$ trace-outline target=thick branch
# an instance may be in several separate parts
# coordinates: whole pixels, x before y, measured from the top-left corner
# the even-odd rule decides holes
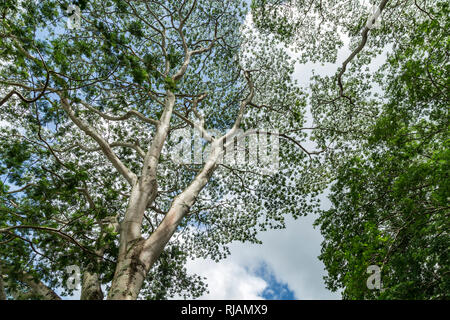
[[[28,285],[29,288],[37,295],[41,297],[45,300],[61,300],[61,298],[50,288],[45,285],[42,281],[34,279],[33,277],[25,272],[22,272],[18,274],[18,279]]]
[[[246,98],[242,101],[241,102],[240,110],[233,126],[223,137],[223,138],[227,139],[235,134],[241,123],[247,106],[248,105],[250,104],[254,96],[254,85],[250,75],[250,71],[244,71],[244,75],[246,79],[249,86],[250,91]]]
[[[10,231],[10,230],[21,229],[31,229],[44,231],[52,233],[57,235],[65,239],[70,241],[76,245],[81,249],[86,252],[96,256],[98,256],[99,255],[95,253],[86,248],[77,241],[76,239],[69,235],[59,230],[54,228],[38,226],[26,225],[19,225],[15,226],[11,226],[3,228],[0,229],[0,233],[6,233]],[[107,260],[102,256],[99,257],[103,259]]]
[[[72,121],[83,131],[89,136],[93,138],[99,145],[104,154],[118,171],[130,184],[130,185],[134,185],[137,181],[137,176],[123,164],[113,151],[111,147],[104,138],[99,135],[92,126],[84,122],[76,116],[69,102],[66,98],[62,97],[61,96],[62,106]]]
[[[125,113],[124,115],[120,116],[111,116],[106,114],[87,104],[88,103],[81,102],[81,104],[90,110],[96,113],[106,120],[115,121],[119,121],[128,119],[132,116],[135,116],[141,120],[147,123],[154,125],[158,125],[159,121],[149,118],[146,117],[141,113],[135,110],[131,110]]]
[[[348,97],[344,95],[344,91],[342,81],[342,77],[346,70],[347,66],[364,47],[368,39],[368,34],[370,30],[370,28],[366,26],[365,26],[362,32],[362,37],[361,41],[359,45],[350,55],[343,63],[342,68],[337,76],[337,79],[339,87],[340,93],[340,97],[344,97],[346,98],[351,102],[353,101]],[[388,1],[389,0],[383,0],[380,4],[379,9],[381,14],[385,7]]]
[[[176,230],[176,229],[184,217],[188,214],[190,209],[194,204],[201,190],[205,187],[217,166],[218,161],[223,153],[221,141],[215,140],[211,146],[211,152],[202,169],[186,189],[177,196],[174,199],[169,210],[156,230],[145,240],[141,257],[141,259],[149,268],[154,263]]]

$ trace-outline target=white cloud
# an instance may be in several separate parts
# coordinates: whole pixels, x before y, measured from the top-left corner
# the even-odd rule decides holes
[[[190,272],[198,274],[207,278],[208,288],[210,293],[203,296],[199,299],[227,299],[234,300],[248,299],[257,300],[262,299],[261,294],[267,286],[267,283],[263,279],[251,274],[244,266],[240,265],[229,259],[216,263],[210,260],[199,259],[197,260],[188,262],[187,268]]]
[[[254,299],[261,298],[262,291],[267,287],[267,283],[261,278],[254,275],[253,271],[258,269],[264,262],[273,272],[277,282],[286,283],[295,294],[296,298],[301,300],[308,299],[316,300],[325,299],[340,299],[340,294],[331,292],[326,288],[323,279],[325,272],[323,263],[317,258],[320,253],[322,238],[320,231],[312,226],[316,216],[311,215],[306,217],[302,217],[297,220],[287,219],[287,229],[269,231],[261,234],[262,245],[236,243],[231,245],[231,255],[226,259],[217,263],[210,260],[198,260],[188,263],[187,268],[189,273],[195,273],[207,278],[210,294],[201,297],[201,299]]]

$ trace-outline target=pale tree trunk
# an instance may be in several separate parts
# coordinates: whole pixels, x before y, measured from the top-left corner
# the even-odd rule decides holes
[[[104,295],[101,286],[100,276],[98,270],[99,264],[102,262],[101,259],[96,259],[89,264],[83,274],[81,289],[81,293],[80,300],[104,300]],[[119,226],[115,218],[114,220],[110,220],[106,227],[115,231],[115,232],[119,231]],[[95,252],[99,257],[103,256],[104,252],[109,246],[104,244],[101,249],[95,250]],[[103,230],[97,241],[101,241],[103,238]],[[99,222],[102,224],[104,222]]]
[[[155,232],[154,231],[148,240],[141,238],[137,239],[130,245],[125,258],[117,266],[116,273],[109,295],[109,299],[114,300],[136,300],[142,287],[144,281],[150,269],[157,260],[177,228],[185,213],[178,210],[170,210]]]
[[[148,272],[157,260],[184,217],[188,215],[190,209],[196,201],[198,195],[210,179],[223,153],[223,142],[233,136],[239,127],[246,106],[252,99],[254,92],[249,73],[246,71],[245,75],[250,87],[250,94],[242,101],[240,111],[233,127],[226,135],[216,139],[211,139],[211,151],[202,169],[187,188],[177,196],[174,199],[169,210],[156,230],[145,240],[141,235],[142,221],[147,208],[155,199],[157,193],[156,172],[160,154],[169,129],[169,123],[175,101],[174,93],[168,92],[165,108],[150,148],[145,158],[141,177],[133,186],[127,211],[121,226],[121,234],[118,260],[115,273],[108,296],[112,300],[136,300],[138,296]]]
[[[136,300],[145,278],[148,272],[149,268],[143,264],[140,258],[143,246],[144,239],[137,239],[131,243],[124,258],[120,259],[116,267],[116,272],[108,295],[108,299],[113,300]]]
[[[157,193],[157,186],[156,175],[160,154],[169,131],[169,126],[175,101],[175,95],[168,90],[164,110],[162,114],[150,147],[145,157],[141,177],[137,182],[133,185],[125,217],[120,226],[120,239],[119,254],[115,273],[108,296],[108,299],[132,300],[136,299],[142,286],[144,280],[151,266],[148,264],[144,264],[141,258],[144,240],[141,236],[142,223],[146,208],[155,200]]]
[[[111,288],[108,295],[108,299],[115,300],[135,300],[138,296],[148,272],[157,260],[184,217],[188,214],[189,210],[194,203],[199,193],[207,183],[213,172],[221,152],[220,147],[221,140],[212,144],[212,151],[205,165],[201,171],[187,188],[173,200],[171,207],[160,224],[147,240],[140,237],[129,242],[127,246],[127,250],[123,258],[119,259]]]
[[[94,272],[86,271],[83,274],[82,285],[81,296],[80,300],[103,300],[104,295],[103,294],[100,284],[99,277],[98,273]]]
[[[167,89],[167,95],[164,102],[164,108],[151,144],[145,156],[140,178],[132,176],[122,169],[132,186],[132,190],[126,213],[121,225],[119,252],[115,273],[107,299],[118,300],[136,300],[138,296],[148,272],[157,260],[182,220],[188,213],[199,193],[207,183],[215,168],[218,158],[222,151],[219,147],[226,137],[212,141],[211,152],[204,167],[188,187],[172,201],[171,207],[158,227],[147,239],[143,238],[141,233],[142,223],[146,209],[152,204],[157,195],[157,168],[162,149],[170,128],[170,123],[176,98],[173,92]],[[179,32],[181,36],[185,53],[185,58],[182,66],[172,78],[175,83],[182,78],[188,67],[192,56],[205,52],[211,49],[217,39],[215,38],[208,47],[190,51],[184,40],[182,25],[180,25]],[[246,102],[241,108],[235,127],[238,127]],[[123,166],[117,166],[120,170]],[[205,131],[202,124],[203,133]]]
[[[149,203],[153,202],[155,198],[157,189],[156,183],[156,179],[145,184],[142,183],[142,178],[134,187],[133,187],[125,217],[121,225],[121,235],[118,260],[115,273],[110,290],[108,295],[108,299],[121,300],[135,300],[142,286],[144,280],[151,266],[143,263],[141,257],[144,241],[145,239],[141,237],[141,230],[143,217]]]
[[[157,260],[179,225],[185,213],[178,209],[169,211],[155,232],[154,231],[147,241],[143,238],[137,239],[130,244],[125,259],[121,260],[117,267],[116,272],[111,289],[109,293],[109,299],[114,300],[136,300],[142,287],[144,281],[150,269]]]

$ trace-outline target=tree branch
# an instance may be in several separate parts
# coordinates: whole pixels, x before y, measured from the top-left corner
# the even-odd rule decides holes
[[[54,228],[38,226],[26,225],[19,225],[17,226],[11,226],[0,229],[0,233],[7,233],[11,230],[20,229],[29,229],[45,231],[56,234],[57,235],[65,239],[70,241],[80,248],[81,249],[86,252],[96,256],[99,256],[99,255],[94,252],[93,252],[86,248],[82,245],[75,239],[71,236],[59,230]],[[103,260],[104,259],[111,262],[113,262],[101,256],[100,256]]]
[[[131,116],[135,116],[145,122],[154,125],[158,125],[160,121],[145,117],[142,113],[141,113],[135,110],[131,110],[125,113],[124,115],[120,116],[111,116],[104,113],[91,106],[84,102],[81,102],[81,104],[90,110],[96,113],[106,120],[117,121],[125,120],[130,118]]]
[[[359,45],[350,55],[343,63],[342,68],[337,76],[340,97],[344,97],[350,101],[353,105],[353,103],[352,99],[344,94],[343,84],[342,81],[342,77],[346,70],[347,66],[364,47],[365,46],[368,39],[368,34],[370,30],[371,29],[366,26],[365,26],[362,32],[362,37],[361,41]],[[389,0],[382,0],[379,6],[380,14],[381,14],[385,7],[388,1]]]
[[[72,121],[83,131],[89,136],[93,138],[99,145],[104,154],[123,177],[128,181],[130,185],[134,185],[137,181],[137,176],[129,169],[125,166],[113,151],[110,145],[106,141],[106,140],[97,133],[93,127],[88,124],[84,122],[76,116],[67,98],[61,97],[62,107],[66,112]]]
[[[43,64],[46,70],[46,80],[43,88],[39,95],[32,99],[27,99],[22,96],[19,92],[14,89],[3,98],[0,102],[0,107],[15,94],[24,102],[28,104],[31,103],[35,102],[41,98],[45,93],[49,83],[50,77],[50,71],[49,71],[47,66],[38,49],[36,48]]]

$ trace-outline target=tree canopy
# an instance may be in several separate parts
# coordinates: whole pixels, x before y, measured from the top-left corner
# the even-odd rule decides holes
[[[105,285],[110,299],[160,299],[176,296],[198,297],[206,288],[198,276],[186,274],[185,263],[188,258],[207,257],[217,260],[228,254],[227,244],[233,241],[259,242],[256,232],[272,228],[283,228],[286,214],[297,217],[307,212],[315,204],[308,201],[306,195],[316,193],[322,188],[326,173],[321,164],[303,144],[307,135],[299,129],[305,121],[305,95],[292,79],[294,64],[283,49],[274,45],[274,39],[255,36],[246,20],[246,1],[130,1],[116,0],[111,1],[77,1],[81,14],[80,28],[66,28],[69,1],[7,1],[3,8],[0,34],[2,63],[1,80],[5,97],[2,101],[1,119],[9,124],[2,129],[0,143],[2,177],[0,233],[2,270],[7,276],[7,294],[29,293],[23,277],[30,277],[51,290],[58,288],[65,294],[74,292],[67,284],[71,274],[66,271],[67,266],[77,265],[83,274],[82,299],[103,298],[101,285]],[[200,138],[190,137],[182,143],[197,139],[203,160],[180,163],[173,161],[179,142],[177,132],[194,127]],[[248,161],[223,161],[223,148],[235,146],[234,136],[244,130],[241,140],[255,148],[242,154],[246,159],[259,153],[259,164]],[[268,152],[264,138],[275,142],[268,150],[280,149],[276,172],[264,172],[261,153]]]
[[[208,289],[201,277],[186,273],[186,260],[200,258],[224,259],[229,253],[227,246],[234,241],[260,243],[258,232],[285,227],[285,217],[320,212],[317,222],[325,238],[321,257],[327,269],[326,285],[332,290],[343,289],[343,298],[446,298],[448,290],[448,4],[444,1],[376,1],[382,23],[374,27],[368,6],[357,0],[253,0],[168,0],[164,1],[100,0],[4,0],[0,9],[0,121],[0,295],[20,299],[57,299],[73,292],[71,266],[81,268],[81,299],[165,299],[171,297],[198,297]],[[296,66],[317,62],[335,67],[333,75],[314,74],[304,89],[294,78]],[[366,285],[368,265],[380,265],[384,290],[369,290]],[[318,196],[331,184],[332,209],[321,212]],[[339,54],[345,46],[348,52],[342,60]],[[384,55],[386,62],[376,63]]]
[[[340,68],[333,76],[314,75],[311,84],[312,93],[310,103],[316,127],[330,128],[334,124],[335,130],[319,130],[318,134],[325,141],[334,140],[340,152],[345,152],[348,156],[339,158],[336,174],[331,185],[332,208],[322,212],[316,222],[324,237],[320,258],[324,263],[328,274],[325,278],[327,287],[334,291],[341,290],[345,299],[448,299],[449,285],[449,229],[448,138],[449,73],[448,52],[449,40],[448,3],[444,1],[388,1],[368,2],[380,11],[378,25],[375,29],[369,10],[364,16],[364,7],[358,7],[355,1],[281,1],[261,0],[253,2],[253,9],[257,14],[256,22],[259,27],[302,50],[301,62],[309,61],[309,51],[316,49],[317,57],[327,57],[334,63],[339,41],[349,36],[351,54],[345,58]],[[375,291],[367,285],[369,266],[380,267],[382,287]],[[385,56],[381,64],[375,60]],[[318,32],[327,37],[317,37]]]
[[[367,137],[362,140],[364,152],[350,159],[340,170],[332,190],[333,208],[325,212],[318,221],[325,239],[321,257],[328,269],[327,284],[331,289],[344,288],[343,295],[347,298],[360,299],[377,297],[383,299],[448,299],[449,287],[449,202],[450,193],[449,178],[449,93],[448,89],[449,73],[448,57],[449,41],[448,3],[441,3],[429,12],[430,18],[416,23],[406,46],[398,48],[389,55],[387,64],[380,71],[379,83],[384,87],[385,103],[380,106],[381,112]],[[370,265],[377,265],[381,267],[383,287],[381,291],[370,291],[363,280],[367,278],[366,268]]]

